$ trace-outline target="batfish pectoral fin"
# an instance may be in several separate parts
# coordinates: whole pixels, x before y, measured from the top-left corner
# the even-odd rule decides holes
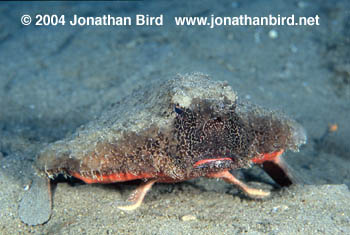
[[[153,184],[157,182],[157,179],[152,179],[143,183],[130,195],[128,199],[128,203],[126,205],[122,205],[118,206],[118,208],[124,211],[132,211],[140,207],[142,203],[144,198],[153,185]]]
[[[297,183],[296,177],[292,175],[291,170],[287,163],[280,157],[277,157],[273,159],[262,163],[261,166],[266,173],[279,185],[282,187],[287,187],[293,184]]]
[[[298,182],[293,174],[291,169],[288,165],[283,159],[282,157],[281,157],[284,151],[283,149],[280,150],[275,152],[262,154],[261,155],[257,157],[252,159],[252,162],[261,166],[266,173],[279,185],[282,187],[287,187]]]
[[[26,224],[31,226],[43,224],[47,222],[50,219],[52,211],[52,197],[51,190],[50,179],[46,177],[35,175],[31,186],[29,190],[25,194],[20,203],[19,208],[19,216],[22,222]]]

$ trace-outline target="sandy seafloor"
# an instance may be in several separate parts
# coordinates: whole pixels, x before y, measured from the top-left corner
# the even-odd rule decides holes
[[[245,1],[209,1],[205,1],[77,3],[44,2],[0,3],[0,234],[200,234],[232,234],[237,233],[260,234],[350,234],[350,141],[350,3],[346,1]],[[308,143],[297,153],[287,152],[284,157],[294,170],[296,175],[306,183],[282,190],[274,190],[271,198],[261,201],[249,200],[230,185],[216,180],[199,179],[173,185],[158,184],[153,187],[140,209],[132,213],[126,213],[117,209],[116,201],[125,199],[136,184],[91,185],[59,183],[55,191],[52,220],[43,225],[32,227],[22,224],[18,216],[18,205],[31,181],[32,164],[38,151],[48,143],[61,139],[74,132],[76,128],[92,119],[108,106],[141,85],[155,79],[167,79],[176,75],[196,71],[208,74],[216,80],[226,80],[240,96],[263,106],[281,110],[301,123],[308,133]],[[66,26],[48,27],[22,26],[19,18],[24,14],[34,15],[38,13],[93,16],[108,14],[116,16],[132,16],[139,14],[164,15],[164,27],[131,27],[74,27]],[[270,14],[309,16],[320,15],[320,26],[217,27],[213,29],[204,26],[190,27],[177,27],[171,19],[175,16],[236,16],[243,13],[252,16],[262,16]],[[251,184],[266,188],[271,188],[258,168],[243,173]],[[329,124],[338,124],[338,130],[324,136]],[[271,38],[268,32],[273,29],[278,33],[278,38]]]

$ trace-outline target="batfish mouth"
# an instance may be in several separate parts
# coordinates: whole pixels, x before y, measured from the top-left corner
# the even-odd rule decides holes
[[[211,165],[218,165],[233,161],[233,159],[229,157],[224,157],[220,158],[213,158],[203,159],[196,162],[193,166],[194,167],[201,167]]]

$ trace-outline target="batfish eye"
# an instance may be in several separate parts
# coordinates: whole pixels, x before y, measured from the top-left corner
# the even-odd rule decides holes
[[[174,107],[174,111],[178,114],[180,115],[183,114],[183,110],[179,108],[175,105]]]
[[[218,122],[222,122],[222,118],[220,117],[216,117],[214,120]]]

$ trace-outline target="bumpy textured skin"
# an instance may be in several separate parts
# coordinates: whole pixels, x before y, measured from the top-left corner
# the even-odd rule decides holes
[[[206,75],[197,73],[177,77],[173,79],[151,84],[137,90],[130,96],[126,97],[120,102],[113,105],[97,119],[78,129],[72,136],[60,141],[51,144],[40,153],[37,160],[37,166],[40,172],[45,172],[50,178],[59,174],[72,175],[82,179],[89,183],[106,183],[129,180],[131,176],[142,178],[156,178],[164,182],[174,182],[207,175],[208,173],[231,169],[247,168],[251,166],[253,158],[261,154],[290,149],[296,151],[301,144],[305,143],[306,137],[304,130],[299,124],[281,115],[244,102],[237,99],[236,93],[226,83],[213,81]],[[225,160],[211,162],[195,166],[200,160],[221,158]],[[111,174],[117,177],[107,179]]]

